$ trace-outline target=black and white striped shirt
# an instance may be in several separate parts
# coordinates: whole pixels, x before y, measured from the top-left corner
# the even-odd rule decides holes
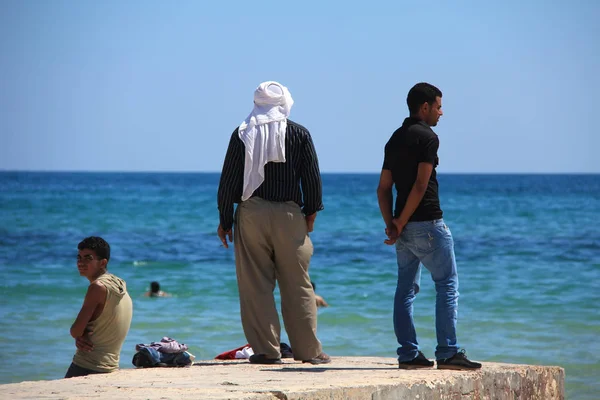
[[[322,186],[317,156],[311,136],[308,129],[288,119],[285,143],[286,163],[276,163],[270,162],[265,165],[265,180],[255,191],[252,195],[271,201],[282,202],[293,201],[303,208],[303,213],[307,216],[323,209],[322,198]],[[219,184],[218,195],[218,207],[220,214],[220,225],[226,231],[232,228],[234,216],[234,203],[240,203],[243,190],[243,181],[245,157],[245,146],[239,137],[237,127],[231,137],[225,158]]]

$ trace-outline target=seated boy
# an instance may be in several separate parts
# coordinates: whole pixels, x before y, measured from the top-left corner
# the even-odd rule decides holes
[[[86,277],[90,282],[82,307],[70,331],[71,335],[75,340],[77,350],[65,377],[68,378],[98,373],[109,373],[118,369],[121,349],[131,324],[132,316],[132,301],[127,291],[125,281],[105,271],[110,257],[110,245],[100,237],[88,237],[78,244],[77,265],[80,275]]]

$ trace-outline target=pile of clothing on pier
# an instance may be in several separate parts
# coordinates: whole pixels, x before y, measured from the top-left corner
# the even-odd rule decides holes
[[[224,352],[216,356],[215,359],[225,360],[240,359],[247,359],[254,354],[252,347],[248,344],[235,349]],[[282,358],[293,358],[293,353],[291,347],[286,343],[280,343],[280,350]]]
[[[133,357],[132,362],[134,366],[139,368],[160,367],[187,367],[192,365],[195,356],[188,352],[188,346],[185,344],[180,344],[174,339],[167,337],[163,337],[160,342],[152,342],[149,344],[137,344],[135,349],[137,351]]]

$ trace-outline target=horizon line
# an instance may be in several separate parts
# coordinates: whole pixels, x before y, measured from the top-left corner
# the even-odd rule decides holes
[[[73,173],[92,174],[96,173],[100,174],[104,173],[127,174],[204,174],[220,174],[222,171],[174,170],[176,171],[144,170],[50,170],[4,169],[0,168],[0,173]],[[521,172],[490,172],[463,172],[459,171],[451,172],[444,172],[436,171],[440,175],[600,175],[600,171],[596,172],[564,172],[559,171],[535,172],[519,171]],[[379,174],[379,171],[321,171],[321,174],[356,175],[368,175]]]

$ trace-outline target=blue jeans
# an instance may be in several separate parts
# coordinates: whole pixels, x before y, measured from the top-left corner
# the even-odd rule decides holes
[[[458,279],[453,240],[450,230],[444,223],[442,219],[432,221],[416,222],[408,222],[396,243],[398,270],[398,280],[394,302],[394,328],[397,339],[400,346],[397,350],[398,358],[400,362],[413,360],[417,355],[419,350],[413,318],[413,304],[415,297],[419,290],[420,272],[420,262],[430,272],[436,288],[436,326],[437,346],[435,354],[437,360],[452,357],[458,350],[456,335],[456,327],[458,300]]]

